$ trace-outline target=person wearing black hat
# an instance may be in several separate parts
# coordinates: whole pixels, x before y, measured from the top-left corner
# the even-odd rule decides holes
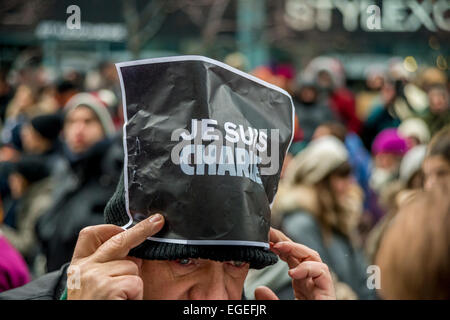
[[[62,120],[60,114],[48,114],[46,115],[42,115],[32,118],[28,124],[24,125],[21,131],[21,136],[24,150],[28,153],[33,154],[43,154],[54,148],[54,144],[58,139],[62,126]]]
[[[66,263],[70,261],[76,241],[77,235],[83,227],[103,223],[103,211],[106,204],[113,193],[118,180],[123,162],[123,153],[120,146],[114,140],[114,127],[110,115],[101,102],[89,93],[80,93],[73,96],[68,102],[63,111],[62,146],[62,153],[65,160],[54,172],[54,186],[53,203],[47,212],[38,219],[37,226],[37,236],[41,246],[41,261],[45,261],[40,267],[41,273],[56,270]]]
[[[32,265],[37,249],[36,243],[35,226],[37,219],[48,209],[52,202],[51,194],[52,190],[52,185],[50,175],[50,171],[45,161],[42,157],[32,156],[25,156],[13,165],[13,169],[9,176],[9,186],[11,190],[12,197],[17,201],[16,214],[17,227],[15,229],[3,224],[1,228],[4,234],[12,244],[24,257],[29,265]]]
[[[300,126],[302,128],[304,135],[304,141],[308,142],[312,139],[315,129],[321,124],[327,122],[332,122],[337,120],[337,116],[326,102],[319,97],[319,89],[317,83],[309,75],[299,74],[297,78],[297,88],[295,96],[293,98]]]
[[[81,232],[68,273],[76,269],[81,278],[77,281],[85,285],[77,287],[75,281],[72,287],[69,280],[68,299],[229,299],[236,300],[241,298],[245,279],[249,269],[249,261],[217,261],[199,258],[186,258],[174,260],[152,260],[127,257],[130,249],[139,245],[142,241],[160,231],[164,224],[163,215],[156,214],[125,231],[120,227],[112,225],[103,225],[86,228]],[[278,230],[270,229],[270,239],[273,243],[271,250],[290,266],[289,275],[292,279],[294,294],[297,299],[335,299],[334,290],[329,270],[316,252],[302,245],[293,242]],[[258,287],[255,292],[255,299],[260,300],[270,300],[278,298],[268,287]]]
[[[81,231],[71,263],[66,265],[59,270],[48,274],[22,287],[0,294],[0,300],[21,299],[31,300],[86,299],[218,299],[242,299],[244,282],[249,269],[249,263],[245,261],[217,261],[206,259],[149,260],[128,256],[130,250],[161,230],[165,222],[162,215],[155,214],[126,231],[119,227],[111,224],[87,227]],[[295,243],[278,230],[270,229],[271,251],[288,264],[294,292],[296,299],[309,300],[335,299],[333,283],[327,266],[316,252],[300,244]],[[278,297],[267,287],[260,287],[255,290],[255,300],[274,300]]]
[[[137,61],[117,64],[122,86],[125,124],[123,132],[124,154],[123,173],[114,194],[103,211],[106,224],[85,228],[80,233],[67,271],[69,276],[64,286],[58,279],[53,292],[61,293],[67,289],[62,298],[73,299],[241,299],[243,292],[243,285],[249,268],[260,269],[275,263],[279,257],[289,264],[296,299],[334,299],[334,291],[329,271],[316,252],[292,241],[279,231],[270,228],[270,205],[276,193],[282,164],[293,137],[294,123],[293,119],[294,111],[290,95],[281,89],[209,58],[194,56],[185,56]],[[258,288],[256,294],[257,299],[276,299],[275,294],[269,288]],[[61,280],[61,272],[54,275]]]
[[[61,145],[59,137],[63,125],[61,116],[58,112],[57,114],[47,114],[34,117],[27,123],[22,126],[20,133],[24,153],[30,155],[40,155],[47,161],[47,165],[54,171],[53,169],[61,165],[62,160],[61,149]]]

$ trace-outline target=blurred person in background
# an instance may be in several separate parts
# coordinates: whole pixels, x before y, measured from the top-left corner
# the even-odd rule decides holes
[[[434,186],[444,183],[448,183],[450,179],[450,125],[445,127],[435,134],[429,144],[423,165],[424,183],[425,189],[430,189]]]
[[[10,187],[8,183],[8,178],[14,163],[23,155],[32,155],[36,157],[40,157],[43,163],[45,164],[52,174],[63,168],[66,162],[62,154],[61,143],[59,139],[59,135],[62,128],[62,120],[60,114],[44,114],[32,118],[13,128],[10,139],[14,148],[6,146],[2,147],[2,152],[4,155],[6,150],[13,150],[17,154],[12,158],[8,158],[4,157],[3,162],[0,163],[0,192],[3,202],[4,210],[6,213],[5,224],[13,227],[17,227],[17,223],[20,223],[17,216],[16,209],[18,199],[11,196]]]
[[[3,141],[10,140],[10,136],[14,134],[13,130],[18,130],[18,126],[22,126],[26,122],[39,115],[56,112],[57,105],[56,101],[50,95],[49,88],[41,88],[23,84],[20,84],[16,90],[14,96],[9,103],[7,107],[1,133]]]
[[[295,77],[295,73],[293,65],[288,64],[280,64],[274,63],[269,66],[260,66],[251,71],[251,74],[258,78],[277,86],[288,92],[292,95],[293,87],[293,81]]]
[[[417,83],[420,88],[426,92],[428,92],[432,86],[441,86],[448,87],[448,78],[445,72],[435,67],[426,67],[420,71],[417,77]]]
[[[385,233],[388,228],[393,222],[395,217],[402,206],[413,197],[422,189],[430,190],[434,188],[441,188],[446,185],[450,185],[450,127],[445,127],[434,136],[428,145],[421,144],[412,148],[406,153],[401,162],[399,180],[388,186],[380,196],[380,202],[386,211],[386,214],[380,222],[372,230],[367,243],[366,249],[372,261],[374,261]]]
[[[39,157],[33,156],[24,157],[13,165],[13,169],[9,176],[9,185],[12,197],[17,200],[16,213],[16,217],[17,224],[16,228],[12,228],[6,225],[1,225],[1,230],[9,241],[24,257],[28,264],[32,269],[34,258],[37,252],[37,239],[35,233],[35,226],[38,219],[50,206],[52,202],[52,186],[49,168],[45,160]]]
[[[83,89],[85,80],[85,73],[82,71],[72,68],[70,69],[65,71],[63,75],[62,81],[66,81],[72,84],[79,91]]]
[[[299,122],[299,124],[303,131],[303,139],[305,143],[309,142],[312,139],[314,132],[319,125],[326,122],[332,122],[336,120],[336,115],[326,102],[319,99],[319,93],[317,85],[313,79],[304,74],[299,75],[297,83],[298,87],[293,98],[295,109]]]
[[[364,123],[361,133],[361,138],[369,151],[375,138],[383,129],[396,127],[400,124],[400,120],[394,109],[394,105],[397,95],[394,83],[386,81],[381,89],[380,98],[375,101],[375,105],[370,108],[371,110]]]
[[[105,61],[99,64],[99,70],[102,81],[100,88],[105,89],[107,89],[120,94],[120,87],[119,78],[117,73],[115,64],[113,62],[109,61]]]
[[[403,204],[395,218],[387,229],[382,239],[375,261],[381,272],[381,288],[378,292],[383,299],[450,299],[450,237],[450,210],[449,185],[448,180],[438,186],[434,186],[425,191],[421,191],[410,200]]]
[[[428,145],[422,144],[414,147],[409,150],[408,151],[403,158],[400,165],[399,176],[399,180],[403,185],[405,189],[409,190],[422,189],[424,185],[424,179],[422,167],[423,162],[425,158],[427,146]]]
[[[124,122],[123,115],[123,110],[120,101],[112,90],[106,89],[101,89],[91,93],[97,98],[105,105],[111,116],[116,130],[120,130],[122,127]]]
[[[16,200],[12,198],[9,186],[8,178],[14,167],[14,163],[20,160],[23,150],[20,133],[22,125],[17,123],[11,130],[6,130],[2,132],[2,144],[0,147],[0,195],[3,214],[3,224],[7,225],[14,228],[16,227],[15,212]]]
[[[112,91],[117,98],[121,96],[120,84],[115,65],[112,61],[103,61],[99,63],[97,68],[87,73],[84,83],[84,87],[89,91],[94,91],[105,90]]]
[[[11,121],[14,120],[18,121],[24,118],[27,119],[39,114],[41,112],[37,103],[38,101],[38,94],[37,89],[30,87],[32,86],[22,84],[17,88],[13,98],[8,105],[6,111],[6,119]]]
[[[291,145],[286,154],[282,167],[280,174],[280,179],[283,179],[285,175],[286,169],[293,158],[293,157],[305,147],[305,143],[303,140],[303,135],[304,137],[303,131],[299,124],[298,115],[296,114],[294,118],[294,134],[293,139]]]
[[[313,140],[321,138],[321,137],[330,135],[334,136],[344,143],[349,154],[348,160],[352,168],[352,172],[356,180],[366,195],[368,192],[370,175],[371,165],[371,160],[370,155],[364,147],[358,136],[352,132],[348,133],[345,126],[337,122],[323,123],[316,129],[313,136]]]
[[[0,292],[6,291],[15,288],[20,287],[28,283],[31,279],[27,266],[23,258],[20,254],[9,242],[0,229]]]
[[[62,116],[59,114],[47,114],[34,117],[29,121],[22,125],[20,133],[24,154],[33,155],[38,155],[45,159],[48,167],[57,167],[60,161],[62,161],[62,156],[61,143],[59,138],[63,123],[62,122]]]
[[[384,66],[374,65],[376,66],[371,66],[366,69],[365,74],[366,78],[365,83],[365,90],[358,92],[356,96],[356,112],[358,117],[362,122],[366,121],[367,117],[371,113],[372,109],[376,103],[380,98],[380,93],[384,85],[386,77],[386,72]]]
[[[372,227],[375,220],[383,214],[377,203],[377,198],[375,193],[370,186],[370,180],[372,168],[372,161],[371,156],[364,146],[362,141],[358,135],[352,132],[348,132],[342,124],[336,122],[334,123],[324,123],[317,128],[313,136],[313,139],[317,139],[323,136],[330,135],[334,136],[344,143],[349,154],[348,160],[351,166],[353,174],[358,184],[364,192],[364,212],[361,218],[359,229],[361,240],[364,242],[366,235]]]
[[[321,124],[320,124],[315,130],[312,137],[312,140],[318,139],[322,137],[331,135],[336,137],[337,138],[342,142],[346,142],[345,141],[347,134],[347,130],[344,125],[338,122],[326,122]]]
[[[398,128],[398,134],[404,138],[407,142],[408,148],[412,148],[419,145],[423,145],[428,143],[430,139],[430,132],[426,123],[422,119],[415,117],[409,118],[402,121]]]
[[[6,69],[2,68],[0,70],[0,123],[4,123],[5,122],[6,112],[7,107],[9,103],[13,96],[13,90],[12,86],[8,83],[7,78],[7,73]]]
[[[223,59],[224,63],[232,67],[245,72],[248,68],[249,62],[247,57],[242,53],[238,51],[230,53]]]
[[[405,139],[399,135],[396,128],[390,128],[382,131],[377,135],[373,143],[372,148],[373,162],[374,166],[371,174],[370,183],[371,188],[378,194],[391,182],[397,179],[399,174],[400,163],[403,156],[407,151],[407,144]]]
[[[56,91],[55,98],[58,104],[59,108],[63,108],[70,99],[71,98],[76,94],[80,92],[80,88],[74,83],[71,81],[62,79],[57,83],[56,87]]]
[[[343,123],[350,132],[360,133],[362,126],[362,124],[356,114],[355,98],[353,94],[346,86],[345,71],[343,65],[338,59],[324,56],[320,56],[312,60],[305,69],[305,73],[312,76],[317,85],[319,94],[319,99],[325,101],[334,112],[336,115],[338,120]]]
[[[429,106],[427,112],[423,115],[423,119],[427,124],[429,128],[432,135],[434,134],[442,128],[450,123],[450,102],[449,95],[448,91],[446,87],[441,85],[434,85],[428,90]]]
[[[38,104],[40,112],[39,114],[50,114],[54,113],[58,111],[60,106],[59,105],[57,98],[57,92],[55,86],[52,84],[48,84],[39,90],[39,93]]]
[[[368,289],[366,285],[367,276],[365,259],[359,248],[359,238],[357,232],[357,228],[363,207],[363,201],[362,192],[355,182],[351,174],[351,167],[348,161],[349,157],[345,146],[340,140],[333,136],[324,136],[313,141],[292,160],[286,170],[284,181],[280,185],[272,209],[272,221],[274,226],[279,228],[292,240],[307,246],[317,251],[330,269],[336,276],[336,281],[344,283],[353,292],[353,296],[362,299],[374,298],[374,292]]]
[[[393,220],[402,204],[413,196],[419,191],[423,189],[423,175],[422,166],[426,151],[427,145],[421,144],[410,149],[404,156],[401,161],[399,172],[399,179],[393,181],[385,187],[379,198],[379,204],[385,214],[372,229],[369,234],[365,246],[366,254],[372,264],[373,263],[379,248],[380,242],[386,230]]]
[[[42,251],[46,258],[47,271],[57,270],[71,258],[78,234],[85,226],[103,223],[103,211],[107,202],[113,193],[122,168],[123,155],[120,144],[115,140],[115,132],[111,117],[104,104],[94,96],[88,93],[80,93],[70,99],[64,109],[65,114],[63,131],[64,141],[64,152],[70,165],[55,175],[55,189],[52,206],[38,221],[37,230],[38,238],[42,246]]]

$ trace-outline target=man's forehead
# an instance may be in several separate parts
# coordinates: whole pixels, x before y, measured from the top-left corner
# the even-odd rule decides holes
[[[88,106],[84,105],[79,105],[68,112],[66,116],[66,120],[73,120],[77,118],[80,119],[93,119],[99,121],[98,117],[97,116],[93,110]]]

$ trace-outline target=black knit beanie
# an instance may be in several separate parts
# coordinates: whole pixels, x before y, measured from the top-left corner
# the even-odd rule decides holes
[[[129,255],[139,258],[153,260],[172,260],[190,258],[200,258],[218,261],[239,261],[248,262],[251,268],[260,269],[273,264],[277,262],[278,258],[273,252],[268,249],[261,247],[246,246],[208,245],[190,245],[152,241],[147,239],[140,245],[129,252]],[[124,178],[122,174],[114,194],[107,204],[104,213],[106,223],[121,226],[126,225],[129,221],[129,217],[126,211],[125,200]]]
[[[57,139],[61,130],[63,125],[62,118],[61,114],[50,114],[46,115],[43,115],[32,118],[30,122],[32,126],[40,135],[49,140],[53,141]]]
[[[284,156],[293,138],[295,110],[290,95],[285,91],[217,61],[202,56],[178,56],[126,62],[117,64],[124,104],[124,141],[125,161],[123,177],[105,212],[107,222],[127,227],[142,220],[149,215],[158,212],[164,216],[166,222],[162,230],[131,251],[130,255],[146,259],[167,260],[190,258],[200,258],[218,261],[239,261],[248,262],[251,268],[259,269],[276,262],[278,258],[269,248],[270,208],[277,190]]]
[[[49,176],[50,175],[50,171],[44,160],[36,156],[29,156],[23,158],[13,165],[13,172],[16,172],[20,174],[30,183],[37,182]]]

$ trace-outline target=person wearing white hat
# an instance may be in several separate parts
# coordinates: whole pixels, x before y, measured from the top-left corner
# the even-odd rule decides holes
[[[409,118],[402,121],[398,128],[398,132],[403,138],[407,139],[408,143],[409,143],[409,147],[413,147],[420,144],[427,144],[430,139],[430,132],[426,123],[422,119],[418,118]]]

